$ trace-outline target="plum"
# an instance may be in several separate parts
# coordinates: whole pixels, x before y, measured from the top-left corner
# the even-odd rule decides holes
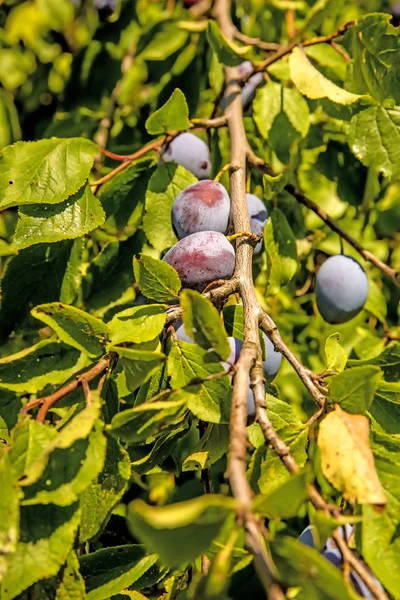
[[[184,8],[189,8],[197,4],[203,0],[183,0],[183,5],[186,7]]]
[[[339,324],[344,323],[350,320],[360,312],[364,306],[368,296],[368,279],[366,274],[359,263],[350,256],[341,255],[337,255],[329,258],[325,261],[318,271],[316,278],[315,290],[317,307],[323,319],[330,324]]]
[[[266,358],[263,362],[264,375],[267,381],[270,382],[275,378],[279,370],[282,358],[281,353],[275,351],[272,342],[263,334],[266,352]],[[239,357],[243,342],[237,338],[229,337],[228,339],[231,346],[231,353],[226,363],[223,363],[226,368],[236,363]],[[250,376],[249,379],[249,385],[247,399],[247,406],[248,416],[253,417],[255,414],[255,404],[252,390],[250,386]]]
[[[115,11],[117,2],[116,0],[94,0],[94,4],[95,8],[99,11],[99,14],[101,18],[105,18],[109,16]]]
[[[184,132],[175,137],[172,141],[163,148],[162,153],[162,158],[164,162],[175,162],[185,168],[193,174],[199,179],[209,179],[211,172],[211,161],[209,149],[206,143],[196,136],[188,132]]]
[[[263,233],[268,216],[267,210],[264,204],[260,198],[253,194],[247,193],[246,198],[249,216],[251,232],[256,235],[262,233]],[[254,254],[259,254],[261,250],[262,246],[262,240],[256,246],[254,250]]]
[[[256,73],[246,82],[242,89],[241,95],[242,99],[242,104],[245,109],[251,102],[254,98],[257,87],[262,83],[263,79],[263,73]],[[251,61],[245,61],[238,66],[239,76],[241,79],[253,71],[253,67]],[[225,94],[221,103],[221,107],[225,109],[228,103],[228,100]]]
[[[233,275],[235,264],[235,253],[233,247],[222,233],[213,231],[202,231],[190,235],[177,242],[162,259],[175,268],[179,275],[184,288],[191,288],[202,292],[210,282],[220,279],[228,279]]]
[[[172,223],[179,240],[191,234],[202,231],[217,231],[225,234],[228,226],[231,205],[230,198],[224,187],[218,182],[211,180],[204,180],[193,184],[184,189],[176,198],[172,207]]]
[[[329,537],[325,545],[321,550],[321,554],[335,566],[341,569],[342,563],[342,556],[334,541]],[[354,588],[361,597],[369,600],[373,600],[374,597],[355,570],[350,570],[350,578]],[[300,534],[299,539],[300,542],[310,547],[315,548],[315,543],[313,535],[314,526],[310,525]],[[347,523],[344,527],[346,531],[346,537],[348,538],[352,535],[354,527]],[[375,576],[372,575],[375,583],[379,588],[383,590],[382,586]],[[342,537],[344,537],[343,530],[341,527],[336,530]],[[362,561],[365,567],[371,575],[372,573],[366,564]]]

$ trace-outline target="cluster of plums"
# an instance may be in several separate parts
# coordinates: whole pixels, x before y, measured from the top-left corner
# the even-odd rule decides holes
[[[165,162],[173,161],[183,166],[201,180],[182,191],[177,197],[172,208],[172,224],[180,241],[165,255],[164,259],[176,269],[181,278],[183,286],[203,291],[210,282],[231,277],[235,266],[235,254],[232,246],[225,236],[229,226],[231,202],[228,193],[220,183],[210,180],[211,162],[209,150],[204,141],[190,133],[183,133],[173,139],[169,145],[163,149],[162,157]],[[315,288],[316,301],[319,312],[325,321],[331,324],[339,324],[344,323],[355,317],[363,308],[368,296],[368,279],[365,272],[357,261],[347,255],[337,255],[327,259],[317,273]],[[251,230],[255,234],[262,233],[268,216],[266,208],[262,201],[253,194],[246,194]],[[261,252],[262,242],[258,242],[254,254]]]
[[[323,556],[332,563],[335,567],[340,568],[342,567],[342,556],[334,541],[330,537],[320,552]],[[353,587],[360,596],[369,600],[373,600],[375,597],[369,590],[360,577],[357,572],[352,569],[350,571],[350,580]],[[316,548],[316,545],[314,537],[315,533],[315,528],[310,525],[302,533],[299,538],[300,542],[309,547]],[[347,524],[344,527],[347,540],[353,535],[353,525]],[[382,586],[375,576],[372,575],[374,581],[378,588],[383,590]],[[343,529],[340,528],[336,531],[343,537]],[[365,562],[364,567],[371,573]]]
[[[189,186],[176,197],[172,207],[172,224],[179,241],[164,255],[163,260],[175,268],[180,277],[183,287],[202,291],[213,281],[230,278],[233,274],[235,266],[235,250],[226,237],[231,217],[231,200],[225,188],[218,182],[209,179],[211,162],[207,145],[193,134],[183,133],[174,139],[163,151],[163,160],[178,162],[202,180]],[[246,197],[252,234],[262,233],[268,216],[264,203],[258,197],[247,193]],[[280,353],[276,352],[270,340],[264,335],[266,358],[263,364],[266,379],[270,381],[275,377],[279,369],[282,357]],[[229,337],[231,353],[224,366],[228,370],[237,362],[243,342],[237,338]],[[186,333],[182,323],[177,323],[176,332],[177,338],[185,342],[194,343]],[[249,385],[248,400],[248,412],[250,416],[255,414],[255,406],[252,392]],[[255,248],[256,255],[261,251],[262,241]]]

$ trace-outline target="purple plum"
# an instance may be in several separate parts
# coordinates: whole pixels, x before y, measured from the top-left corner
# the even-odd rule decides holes
[[[184,288],[191,288],[202,292],[210,282],[220,279],[228,279],[233,275],[235,264],[235,253],[233,247],[222,233],[213,231],[201,231],[183,238],[166,253],[162,259],[175,268],[178,273]]]
[[[206,143],[196,136],[188,132],[184,132],[175,137],[170,143],[166,145],[162,151],[162,158],[164,162],[174,162],[184,167],[199,179],[209,179],[211,172],[211,161],[209,149]]]
[[[242,97],[242,104],[245,109],[252,101],[253,101],[257,87],[262,83],[263,79],[263,73],[256,73],[246,82],[242,89],[241,95]],[[239,77],[242,78],[252,72],[253,68],[251,61],[245,61],[238,66]],[[220,106],[225,109],[228,103],[228,100],[225,94]]]
[[[268,216],[267,210],[264,204],[260,198],[253,194],[247,193],[246,198],[249,216],[251,232],[256,235],[262,233],[263,233]],[[256,246],[254,250],[254,254],[259,254],[262,248],[262,239]]]
[[[333,539],[329,538],[320,553],[337,568],[341,568],[342,564],[342,556]],[[354,588],[361,597],[370,600],[374,600],[373,596],[356,571],[352,570],[350,572],[350,578]],[[316,549],[315,539],[314,541],[313,533],[315,530],[314,526],[310,525],[299,535],[299,541],[305,545]],[[347,523],[344,527],[346,531],[346,539],[350,538],[355,527]],[[382,586],[375,576],[373,576],[374,581],[377,586],[383,590]],[[341,527],[336,530],[342,537],[344,537],[343,530]],[[371,575],[372,573],[365,563],[362,561],[366,569],[367,569]]]
[[[179,239],[200,231],[217,231],[222,233],[226,233],[228,225],[231,204],[229,195],[223,186],[218,182],[211,180],[204,180],[193,184],[184,189],[176,198],[172,207],[172,223],[177,235]]]
[[[347,322],[356,316],[363,308],[368,296],[368,279],[365,272],[359,263],[350,256],[340,255],[336,255],[327,259],[319,269],[316,277],[315,290],[317,307],[323,319],[330,324],[339,324]]]

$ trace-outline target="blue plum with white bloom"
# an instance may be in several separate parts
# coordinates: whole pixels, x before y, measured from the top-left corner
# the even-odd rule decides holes
[[[363,308],[368,296],[368,279],[366,273],[358,262],[351,257],[343,255],[337,255],[327,259],[319,269],[316,277],[315,290],[317,307],[321,315],[325,321],[331,324],[339,324],[347,322],[356,316]]]

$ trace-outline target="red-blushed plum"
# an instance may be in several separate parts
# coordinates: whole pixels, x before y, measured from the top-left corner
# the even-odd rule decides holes
[[[327,259],[319,269],[316,277],[315,290],[317,307],[323,319],[330,324],[339,324],[344,323],[355,317],[363,308],[368,296],[368,279],[365,272],[359,263],[350,256],[340,255],[336,255]]]
[[[190,8],[190,7],[195,5],[202,1],[203,0],[183,0],[183,4],[186,8]]]
[[[256,235],[262,233],[263,233],[268,216],[267,210],[264,204],[261,199],[257,196],[253,194],[247,193],[246,198],[250,223],[251,232]],[[259,254],[262,248],[262,239],[256,246],[254,250],[254,254]]]
[[[328,538],[326,543],[320,552],[331,563],[338,568],[342,568],[342,557],[338,548],[332,538]],[[356,571],[351,568],[350,575],[350,579],[353,586],[357,593],[363,598],[370,600],[374,600],[375,596],[370,591]],[[313,535],[316,532],[314,526],[310,525],[299,535],[299,541],[305,545],[316,549],[316,544]],[[346,537],[348,540],[353,533],[354,527],[347,523],[344,527],[346,532]],[[364,566],[372,576],[375,583],[379,588],[383,590],[383,587],[365,563],[362,561]],[[344,537],[343,528],[339,528],[335,531],[342,537]]]
[[[172,207],[172,224],[179,239],[200,231],[217,231],[222,233],[226,233],[228,225],[231,205],[230,198],[224,187],[218,182],[211,180],[203,180],[189,186],[180,193],[176,198]]]
[[[254,98],[257,87],[262,83],[263,79],[263,73],[256,73],[246,82],[242,89],[241,95],[242,99],[242,104],[245,109],[251,102]],[[253,68],[251,61],[245,61],[239,65],[238,68],[240,79],[252,72]],[[225,94],[221,103],[221,106],[224,110],[229,102]]]
[[[175,162],[185,168],[193,174],[199,179],[209,179],[211,172],[211,161],[209,149],[207,145],[203,140],[191,133],[185,132],[175,137],[170,143],[166,145],[162,151],[162,160],[165,162]]]
[[[213,231],[202,231],[190,235],[179,241],[164,255],[163,260],[175,268],[179,275],[183,287],[203,291],[206,286],[213,281],[220,279],[228,279],[233,275],[235,264],[235,253],[231,244],[222,233]]]

